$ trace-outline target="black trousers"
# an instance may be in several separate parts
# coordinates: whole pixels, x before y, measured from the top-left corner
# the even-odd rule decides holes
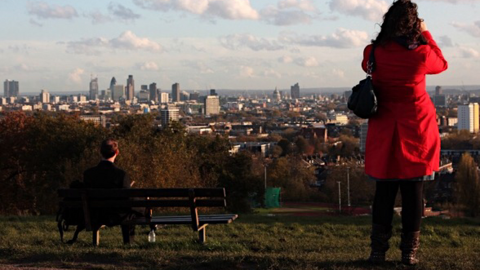
[[[402,231],[405,233],[420,231],[421,220],[423,212],[423,181],[377,181],[372,213],[373,224],[383,225],[388,228],[390,228],[392,224],[394,203],[399,189],[402,197]]]

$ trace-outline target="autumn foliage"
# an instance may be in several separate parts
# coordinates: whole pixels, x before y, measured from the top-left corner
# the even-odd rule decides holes
[[[120,153],[116,161],[117,165],[127,171],[135,187],[226,187],[232,209],[242,211],[249,210],[249,205],[244,198],[253,193],[262,193],[263,189],[259,177],[254,176],[249,167],[253,164],[249,155],[229,155],[230,146],[227,139],[219,136],[204,137],[186,134],[184,128],[177,123],[173,123],[167,128],[160,130],[153,125],[153,117],[149,115],[139,115],[118,117],[111,128],[107,129],[89,122],[82,121],[76,116],[60,114],[50,115],[39,113],[28,115],[19,112],[7,113],[0,123],[0,210],[0,214],[53,214],[57,208],[57,200],[56,190],[61,187],[67,187],[73,180],[81,180],[85,169],[96,165],[100,159],[98,147],[104,138],[113,137],[119,141]]]

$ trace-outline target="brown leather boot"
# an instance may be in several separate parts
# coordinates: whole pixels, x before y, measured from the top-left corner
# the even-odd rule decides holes
[[[419,238],[420,236],[420,231],[415,231],[417,232],[402,233],[401,239],[400,248],[402,252],[402,258],[401,260],[403,264],[408,265],[415,265],[420,261],[416,258],[416,254],[420,244]]]
[[[372,263],[381,263],[385,262],[385,253],[389,248],[389,244],[388,242],[392,235],[392,230],[391,226],[385,226],[377,224],[372,224],[372,230],[370,238],[371,238],[371,252],[368,261]]]

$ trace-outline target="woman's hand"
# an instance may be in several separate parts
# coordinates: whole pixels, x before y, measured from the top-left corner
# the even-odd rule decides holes
[[[420,26],[421,33],[422,32],[429,30],[427,28],[427,27],[426,23],[422,20]]]

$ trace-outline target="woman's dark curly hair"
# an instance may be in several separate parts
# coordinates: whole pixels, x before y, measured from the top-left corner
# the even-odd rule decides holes
[[[427,40],[422,36],[420,27],[422,20],[418,16],[417,5],[409,0],[396,0],[383,17],[383,22],[381,26],[381,30],[376,39],[371,42],[377,45],[383,45],[400,37],[405,38],[409,44],[416,43],[423,44],[427,44]]]

